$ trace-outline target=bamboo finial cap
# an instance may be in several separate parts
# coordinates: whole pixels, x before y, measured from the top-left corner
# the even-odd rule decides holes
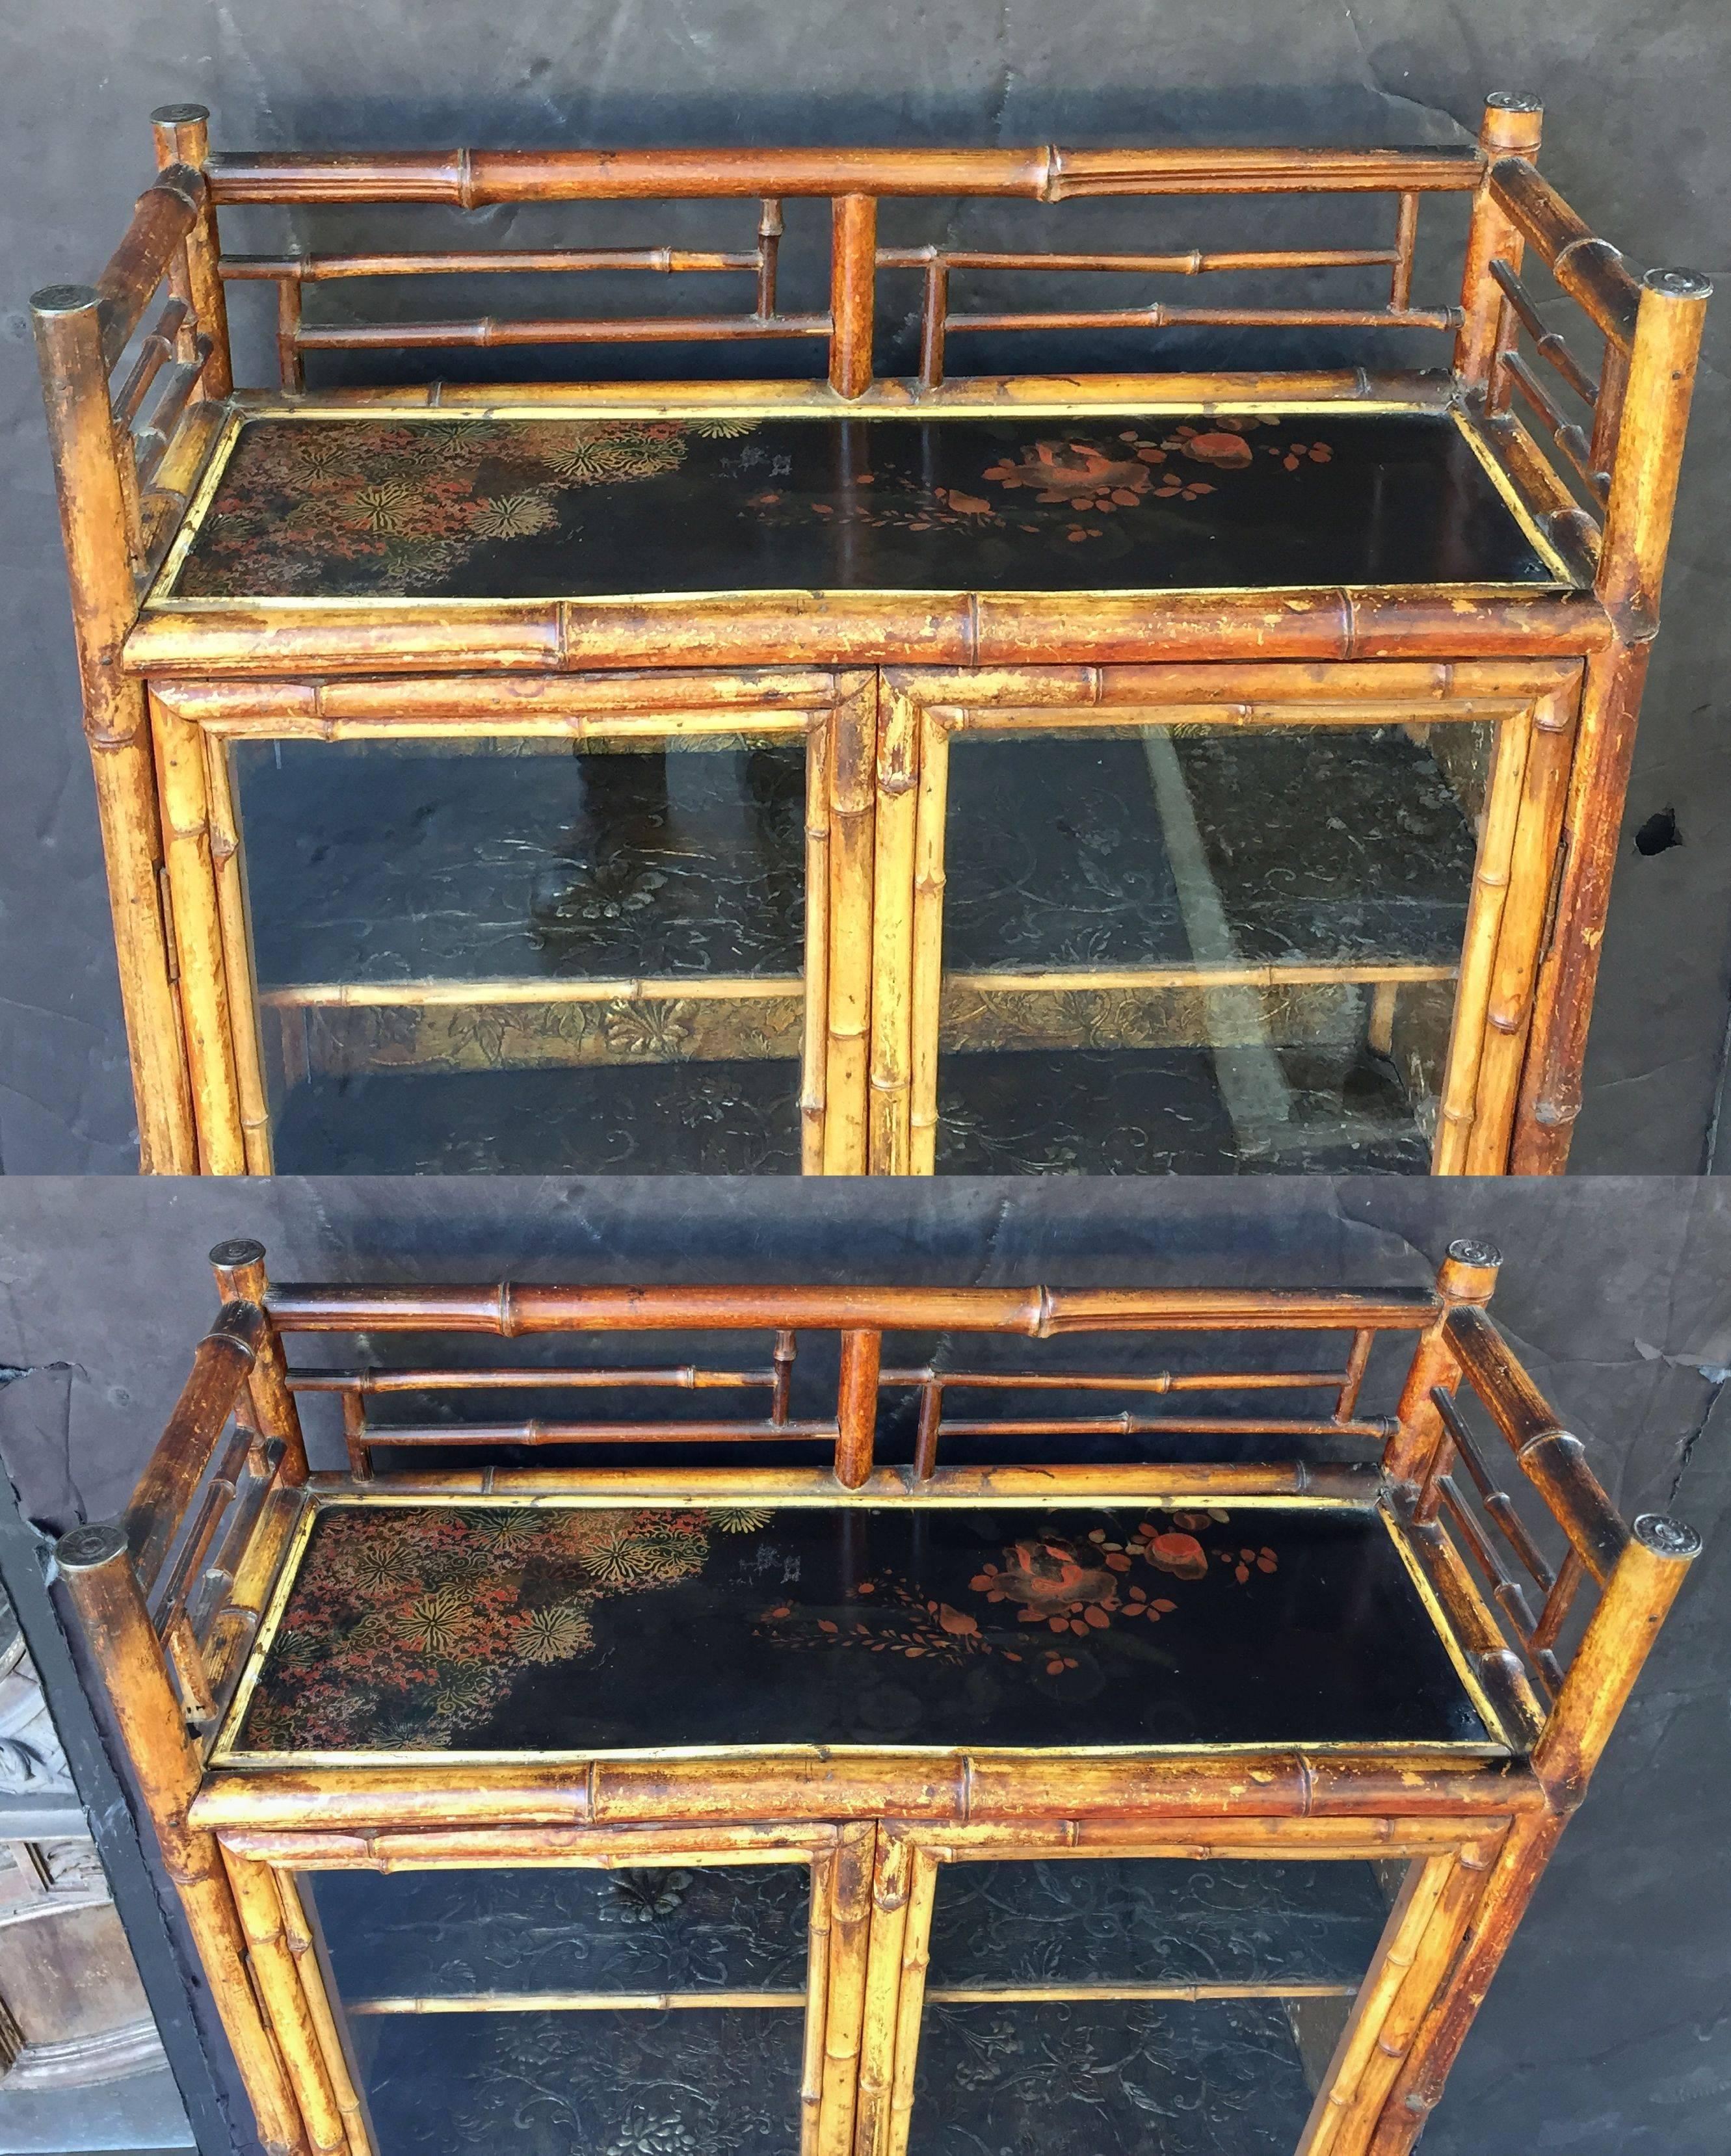
[[[1688,1562],[1698,1556],[1703,1546],[1700,1536],[1686,1524],[1666,1514],[1647,1513],[1638,1516],[1632,1523],[1631,1532],[1635,1538],[1655,1555],[1677,1561]]]
[[[1446,1256],[1459,1264],[1476,1268],[1498,1268],[1502,1262],[1502,1254],[1497,1247],[1486,1240],[1468,1237],[1453,1240],[1447,1247]]]
[[[262,1262],[266,1255],[265,1246],[254,1238],[236,1238],[220,1242],[212,1248],[208,1255],[208,1262],[213,1266],[228,1270]]]
[[[198,103],[187,102],[166,105],[153,110],[150,116],[152,124],[157,126],[177,126],[208,121],[210,117],[209,109]]]
[[[54,1548],[55,1559],[62,1571],[75,1572],[90,1570],[107,1563],[126,1553],[128,1545],[126,1530],[116,1522],[85,1523],[59,1537]]]
[[[100,306],[100,295],[95,288],[86,284],[54,284],[40,289],[32,295],[30,304],[33,312],[39,316],[58,316],[80,313]]]
[[[1529,94],[1508,91],[1493,91],[1487,95],[1485,101],[1488,108],[1501,111],[1528,114],[1542,113],[1544,107],[1541,99]]]
[[[1703,300],[1711,296],[1713,288],[1710,279],[1701,273],[1687,269],[1672,267],[1653,269],[1646,273],[1641,281],[1644,289],[1669,299],[1688,300]]]

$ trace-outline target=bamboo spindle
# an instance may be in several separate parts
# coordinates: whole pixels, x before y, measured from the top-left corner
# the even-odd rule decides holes
[[[1466,392],[1488,398],[1501,354],[1513,336],[1507,300],[1490,273],[1490,262],[1499,258],[1518,274],[1523,260],[1523,238],[1519,228],[1493,195],[1488,172],[1497,157],[1512,155],[1536,159],[1542,132],[1543,105],[1537,99],[1508,93],[1493,93],[1487,100],[1478,139],[1485,162],[1475,196],[1464,264],[1461,304],[1462,320],[1455,341],[1454,371]]]
[[[303,394],[306,386],[304,350],[302,343],[303,298],[299,277],[285,276],[276,282],[277,309],[275,338],[280,385],[286,394]]]
[[[91,754],[139,1130],[140,1167],[145,1173],[196,1173],[198,1148],[161,881],[162,841],[144,690],[122,673],[120,651],[137,612],[122,462],[131,446],[118,439],[109,398],[97,292],[89,286],[60,285],[38,291],[31,304],[44,388],[71,596],[86,737]]]
[[[270,1120],[259,1027],[260,1008],[255,988],[244,894],[239,824],[234,800],[227,742],[222,737],[203,734],[209,836],[225,977],[230,996],[231,1034],[245,1173],[268,1176],[272,1172]]]
[[[830,1881],[829,1957],[824,2006],[824,2091],[819,2133],[819,2156],[852,2156],[871,1912],[876,1829],[870,1822],[853,1822],[840,1827]]]
[[[829,375],[831,388],[839,396],[851,400],[862,396],[872,381],[876,245],[876,200],[870,195],[852,194],[836,197],[832,204],[831,318]]]
[[[1462,948],[1432,1164],[1433,1173],[1452,1174],[1464,1173],[1476,1113],[1486,1022],[1505,912],[1509,899],[1533,732],[1531,712],[1499,726],[1488,804],[1474,868],[1472,900]]]
[[[1569,1666],[1569,1672],[1533,1756],[1533,1768],[1560,1810],[1577,1806],[1661,1626],[1703,1544],[1692,1528],[1663,1514],[1639,1515]]]
[[[835,1476],[845,1489],[860,1489],[872,1471],[882,1335],[876,1330],[844,1331],[840,1338],[840,1370],[838,1395],[838,1433],[835,1460]]]
[[[824,1110],[824,1173],[863,1174],[870,1159],[868,1108],[872,934],[876,694],[875,677],[855,677],[860,684],[837,701],[830,724],[828,1039]]]
[[[1652,270],[1643,278],[1605,521],[1596,590],[1600,599],[1631,638],[1650,635],[1657,627],[1659,600],[1708,299],[1713,291],[1709,280],[1684,269]]]
[[[1384,1448],[1384,1471],[1389,1479],[1416,1486],[1423,1483],[1431,1461],[1446,1434],[1431,1395],[1433,1388],[1451,1394],[1461,1374],[1446,1331],[1450,1311],[1461,1303],[1483,1307],[1494,1291],[1502,1256],[1493,1245],[1472,1238],[1451,1241],[1436,1276],[1436,1292],[1441,1308],[1416,1342],[1396,1412],[1396,1430]]]
[[[892,2103],[897,2044],[897,2009],[901,1989],[914,1846],[907,1832],[890,1825],[879,1832],[873,1887],[856,2102],[854,2156],[887,2156],[892,2133]]]
[[[329,2082],[344,2124],[349,2156],[376,2156],[361,2098],[354,2083],[341,2030],[329,1997],[295,1877],[291,1871],[276,1868],[272,1876],[281,1902],[286,1944],[294,1958]]]
[[[188,303],[193,318],[182,336],[182,358],[191,358],[196,333],[202,331],[211,341],[196,393],[199,398],[225,398],[233,388],[231,351],[224,290],[219,270],[220,247],[214,198],[208,188],[201,208],[170,271],[170,289]],[[158,170],[180,166],[203,172],[208,156],[208,109],[194,103],[161,106],[151,114]]]
[[[876,782],[874,881],[869,1165],[872,1173],[911,1173],[912,993],[920,716],[912,699],[891,690],[881,704]]]
[[[198,730],[160,704],[152,704],[152,720],[166,863],[179,963],[179,993],[203,1172],[214,1175],[246,1173],[245,1144],[231,1033],[229,1005],[209,822],[208,793],[203,738]]]
[[[303,1989],[299,1966],[289,1944],[283,1907],[271,1871],[261,1863],[223,1849],[222,1854],[235,1906],[248,1945],[248,1962],[254,1987],[280,2049],[296,2096],[314,2156],[339,2156],[349,2145],[347,2124],[328,2074],[318,2029]]]
[[[248,1387],[257,1428],[262,1435],[280,1440],[284,1449],[278,1478],[288,1486],[298,1486],[306,1481],[308,1466],[298,1410],[290,1388],[280,1334],[267,1312]],[[249,1237],[219,1242],[208,1255],[218,1289],[226,1301],[240,1300],[265,1307],[269,1291],[265,1245]]]
[[[295,2099],[250,1985],[245,1943],[214,1835],[188,1828],[186,1812],[200,1780],[200,1759],[187,1737],[182,1712],[131,1561],[125,1532],[115,1525],[91,1525],[72,1530],[54,1548],[57,1565],[90,1651],[91,1664],[183,1908],[207,1984],[231,2046],[268,2156],[308,2156],[309,2143]]]
[[[1494,965],[1483,1007],[1484,1031],[1464,1171],[1469,1174],[1499,1174],[1505,1172],[1533,1010],[1534,992],[1565,808],[1574,734],[1575,698],[1570,694],[1542,697],[1534,708],[1523,791]]]

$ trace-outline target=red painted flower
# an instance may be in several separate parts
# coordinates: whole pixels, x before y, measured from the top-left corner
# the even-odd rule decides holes
[[[969,1583],[975,1590],[986,1592],[990,1601],[1010,1600],[1022,1604],[1028,1616],[1056,1618],[1058,1613],[1090,1604],[1115,1599],[1117,1583],[1108,1570],[1085,1563],[1073,1546],[1065,1542],[1028,1539],[1017,1542],[1005,1551],[1002,1565],[987,1567]]]
[[[1219,430],[1185,434],[1183,429],[1179,444],[1183,454],[1194,460],[1229,469],[1248,465],[1252,460],[1251,445],[1239,434]]]
[[[1147,1552],[1149,1561],[1161,1570],[1179,1578],[1198,1578],[1205,1576],[1209,1568],[1208,1557],[1200,1543],[1191,1534],[1173,1532],[1158,1535],[1148,1543]]]
[[[1068,503],[1076,509],[1104,511],[1133,506],[1148,492],[1152,476],[1149,457],[1115,457],[1097,444],[1046,440],[1033,444],[1019,462],[1002,461],[987,469],[983,475],[1009,488],[1028,487],[1037,490],[1037,499],[1043,503]],[[1149,452],[1152,461],[1160,461],[1158,451]]]

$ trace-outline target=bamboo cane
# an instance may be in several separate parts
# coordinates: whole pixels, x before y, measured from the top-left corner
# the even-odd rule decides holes
[[[1446,1433],[1431,1397],[1433,1388],[1451,1394],[1461,1373],[1446,1329],[1449,1312],[1458,1304],[1482,1307],[1493,1294],[1502,1256],[1493,1245],[1469,1238],[1451,1241],[1436,1278],[1439,1312],[1415,1345],[1396,1410],[1397,1430],[1384,1452],[1384,1471],[1393,1481],[1415,1485],[1421,1481]]]
[[[210,399],[225,398],[234,388],[225,296],[218,267],[221,254],[214,199],[207,192],[196,219],[180,250],[178,269],[196,324],[210,340],[211,351],[204,364],[198,393]],[[208,157],[208,110],[194,103],[161,106],[151,114],[158,169],[178,166],[202,172]],[[172,273],[171,289],[177,289]]]
[[[1522,265],[1522,233],[1491,187],[1487,168],[1494,159],[1505,155],[1536,156],[1541,136],[1543,106],[1536,99],[1497,92],[1487,100],[1479,139],[1485,167],[1475,197],[1463,270],[1461,302],[1463,319],[1455,342],[1454,373],[1467,392],[1486,395],[1508,336],[1506,302],[1490,275],[1490,262],[1501,258],[1517,273]]]
[[[829,1019],[824,1118],[824,1173],[856,1174],[866,1172],[869,1157],[868,1116],[876,713],[876,682],[869,678],[839,699],[830,721]]]
[[[231,1033],[245,1172],[266,1175],[271,1173],[270,1122],[259,1024],[259,1004],[255,985],[244,885],[244,870],[226,743],[218,737],[203,736],[210,842],[224,975],[230,995]]]
[[[937,714],[927,709],[921,717],[913,870],[913,912],[909,996],[910,1065],[909,1173],[928,1175],[934,1172],[937,1123],[939,1026],[943,988],[943,919],[949,742],[949,728]]]
[[[236,1075],[211,839],[203,744],[198,732],[158,706],[152,711],[166,860],[179,961],[179,990],[203,1170],[207,1173],[239,1174],[246,1171],[244,1138]]]
[[[854,1823],[840,1828],[832,1877],[824,2063],[824,2096],[819,2136],[819,2156],[852,2156],[871,1914],[871,1892],[876,1829],[870,1823]]]
[[[285,1449],[278,1473],[283,1484],[292,1488],[306,1482],[308,1471],[304,1439],[279,1333],[267,1311],[248,1386],[256,1425],[261,1435],[279,1440]],[[213,1245],[208,1256],[219,1291],[227,1300],[237,1298],[265,1307],[270,1293],[264,1245],[251,1238],[238,1238]]]
[[[92,1525],[72,1530],[55,1547],[56,1563],[89,1647],[95,1671],[187,1918],[205,1978],[270,2156],[306,2156],[310,2146],[297,2105],[249,1983],[245,1943],[215,1840],[208,1832],[188,1828],[186,1811],[199,1781],[199,1759],[191,1746],[121,1528]]]
[[[865,1484],[872,1471],[882,1334],[876,1330],[851,1330],[841,1334],[835,1469],[836,1478],[844,1489],[858,1489]]]
[[[272,1873],[281,1902],[286,1944],[295,1960],[326,2071],[344,2125],[349,2156],[376,2156],[363,2104],[355,2086],[342,2034],[329,1997],[295,1874],[283,1868]]]
[[[805,832],[806,912],[804,938],[804,1029],[800,1110],[803,1173],[819,1173],[824,1170],[830,1015],[830,719],[825,713],[812,719],[807,747]]]
[[[839,397],[853,400],[862,394],[872,379],[876,259],[876,201],[869,194],[854,193],[836,196],[832,205],[832,247],[830,373],[830,386]]]
[[[269,1867],[223,1850],[223,1861],[248,1947],[247,1960],[252,1979],[293,2087],[315,2156],[336,2156],[348,2147],[347,2123],[331,2082],[317,2023],[310,2007],[295,1958],[290,1950],[275,1876]]]
[[[802,2061],[800,2156],[820,2156],[824,2143],[824,2105],[825,2095],[832,1916],[838,1854],[835,1828],[830,1830],[827,1845],[812,1854],[810,1865],[805,2022]]]
[[[881,705],[877,765],[872,924],[871,1117],[869,1163],[871,1173],[902,1174],[912,1172],[910,1115],[912,1009],[920,715],[912,702],[890,690]]]
[[[914,1845],[908,1833],[892,1823],[880,1830],[873,1885],[856,2098],[854,2156],[887,2156],[893,2133],[892,2108],[896,2059],[898,2008],[903,1978]]]

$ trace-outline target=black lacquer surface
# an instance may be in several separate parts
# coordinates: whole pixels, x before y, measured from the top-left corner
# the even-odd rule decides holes
[[[381,2017],[362,2070],[378,2156],[450,2156],[458,2150],[493,2156],[794,2156],[799,2143],[799,2104],[804,2018],[799,2008],[513,2013]]]
[[[798,1863],[740,1866],[411,1871],[384,1875],[347,1871],[306,1873],[338,1990],[345,2002],[383,1998],[460,1998],[476,1993],[651,1993],[753,1989],[802,1990],[806,1982],[809,1869]]]
[[[1051,418],[668,419],[255,419],[244,427],[173,592],[182,598],[279,596],[538,598],[788,589],[961,591],[1216,588],[1553,580],[1451,418],[1331,411],[1272,417],[1084,414]]]
[[[927,1984],[932,1989],[1089,1984],[1359,1982],[1372,1960],[1386,1918],[1388,1907],[1370,1866],[1362,1863],[1053,1858],[949,1863],[938,1872]]]
[[[1486,1732],[1379,1516],[1292,1505],[1210,1513],[904,1508],[670,1511],[331,1507],[318,1519],[234,1747],[235,1753],[614,1750],[678,1746],[803,1743],[1031,1746],[1487,1742]]]
[[[1279,2001],[1234,2000],[1179,2004],[1097,2001],[999,2005],[928,2004],[923,2017],[909,2156],[1291,2156],[1312,2102],[1292,2027]]]

